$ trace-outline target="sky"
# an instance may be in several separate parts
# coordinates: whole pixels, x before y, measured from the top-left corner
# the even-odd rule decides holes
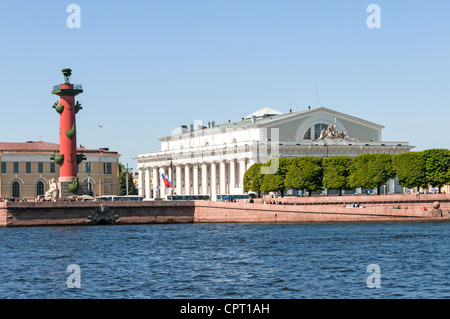
[[[16,0],[0,2],[0,107],[1,111],[0,142],[44,141],[58,143],[59,116],[51,106],[59,98],[51,93],[53,86],[64,82],[61,69],[72,68],[71,83],[83,85],[84,92],[76,98],[84,107],[77,115],[77,143],[89,148],[106,147],[121,154],[120,161],[135,169],[138,165],[135,159],[140,153],[160,151],[160,138],[170,135],[174,129],[197,121],[222,123],[237,120],[263,107],[271,107],[281,112],[306,110],[308,106],[329,108],[385,126],[382,137],[383,141],[407,141],[418,150],[433,148],[449,148],[450,88],[450,0],[419,1],[349,0],[345,1],[257,0],[152,0],[108,1]],[[380,9],[380,28],[368,28],[367,20],[373,12],[366,12],[369,4],[377,4]],[[66,9],[73,3],[79,6],[79,28],[69,28],[67,21],[74,12]]]

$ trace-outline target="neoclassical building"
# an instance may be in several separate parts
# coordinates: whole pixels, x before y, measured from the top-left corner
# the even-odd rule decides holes
[[[49,188],[49,181],[53,178],[58,179],[59,173],[59,166],[50,158],[54,152],[59,150],[59,144],[52,143],[41,141],[30,141],[22,143],[0,142],[0,197],[5,198],[15,197],[21,199],[33,200],[40,195],[44,195]],[[119,154],[106,148],[100,149],[89,149],[81,146],[77,149],[78,153],[83,152],[87,159],[78,166],[78,176],[80,181],[88,183],[89,190],[92,190],[95,196],[108,195],[118,195]]]
[[[218,125],[213,120],[205,125],[196,121],[190,125],[183,125],[168,136],[161,138],[161,151],[141,154],[136,158],[138,165],[139,194],[147,199],[166,198],[170,195],[209,195],[213,201],[218,195],[243,194],[243,177],[246,170],[255,163],[265,163],[269,158],[284,157],[315,156],[355,156],[366,153],[380,153],[397,154],[409,151],[413,148],[407,141],[382,141],[382,127],[384,126],[327,108],[322,107],[295,112],[282,113],[271,108],[263,108],[235,122],[229,121]],[[171,187],[167,187],[162,180],[162,173],[171,180]],[[393,180],[389,192],[394,192],[396,188]]]

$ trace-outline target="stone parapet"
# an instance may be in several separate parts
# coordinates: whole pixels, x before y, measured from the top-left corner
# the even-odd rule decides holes
[[[293,204],[262,204],[262,199],[254,199],[254,203],[236,202],[186,201],[131,201],[127,202],[99,201],[68,201],[46,202],[0,202],[0,226],[6,227],[23,226],[36,226],[83,225],[108,223],[129,224],[176,223],[290,223],[329,222],[377,222],[400,221],[450,221],[450,195],[422,195],[420,199],[410,195],[374,196],[358,196],[339,199],[331,197],[317,197],[294,199],[276,199],[282,202],[302,200]],[[352,207],[351,203],[358,203],[361,207]]]

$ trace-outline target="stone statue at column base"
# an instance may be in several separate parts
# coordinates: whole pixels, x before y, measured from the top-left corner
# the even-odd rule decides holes
[[[54,200],[58,198],[59,192],[58,185],[55,180],[55,178],[52,178],[50,181],[50,186],[49,190],[45,193],[45,200]]]

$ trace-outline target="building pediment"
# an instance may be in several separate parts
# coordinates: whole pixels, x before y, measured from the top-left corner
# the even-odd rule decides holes
[[[332,124],[336,131],[342,135],[346,135],[350,139],[355,139],[363,141],[381,141],[381,130],[384,126],[371,122],[349,115],[322,107],[317,109],[293,113],[289,116],[281,118],[273,118],[273,120],[267,123],[260,123],[261,126],[269,128],[279,128],[280,140],[302,141],[303,140],[314,140],[319,138],[322,131],[327,129]]]

